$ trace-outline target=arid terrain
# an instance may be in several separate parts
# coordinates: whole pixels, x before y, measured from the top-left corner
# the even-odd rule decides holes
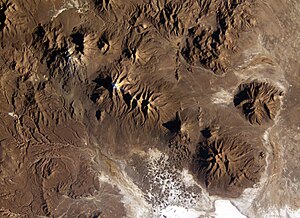
[[[300,7],[300,2],[295,0],[85,0],[0,0],[0,217],[26,217],[155,218],[238,217],[261,218],[300,217]],[[228,215],[232,207],[239,215]]]

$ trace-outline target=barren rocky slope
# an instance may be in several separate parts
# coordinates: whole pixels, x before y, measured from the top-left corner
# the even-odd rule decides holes
[[[271,0],[267,2],[259,0],[129,0],[0,0],[0,185],[0,217],[173,217],[164,213],[171,207],[186,208],[194,214],[189,217],[215,217],[215,200],[228,199],[243,214],[249,217],[299,217],[300,199],[300,145],[300,84],[299,77],[300,61],[300,3],[295,0]]]

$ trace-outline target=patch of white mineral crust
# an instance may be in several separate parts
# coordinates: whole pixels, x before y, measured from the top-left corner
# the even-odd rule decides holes
[[[246,218],[246,216],[240,213],[238,209],[228,200],[216,200],[215,203],[215,217],[218,218]]]

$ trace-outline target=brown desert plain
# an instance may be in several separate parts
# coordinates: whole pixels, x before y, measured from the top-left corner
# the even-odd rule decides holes
[[[119,218],[123,217],[134,218],[215,218],[277,218],[285,217],[300,218],[300,0],[293,0],[0,0],[0,217],[26,218],[37,217]]]

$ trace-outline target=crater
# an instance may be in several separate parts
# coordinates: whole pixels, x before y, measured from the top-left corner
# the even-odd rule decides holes
[[[254,82],[242,84],[238,87],[238,91],[234,98],[234,104],[244,115],[247,120],[252,124],[256,124],[261,125],[269,121],[274,119],[280,108],[280,98],[283,94],[283,92],[272,85],[266,82],[252,81]]]
[[[34,30],[34,32],[32,34],[32,43],[35,44],[39,42],[40,41],[42,41],[45,36],[46,32],[44,28],[40,23]]]
[[[76,51],[82,53],[80,54],[84,54],[84,34],[82,34],[82,33],[78,31],[79,32],[76,32],[72,34],[71,33],[72,43],[76,44],[75,45],[75,49]]]
[[[207,130],[205,130],[205,138],[196,146],[196,150],[193,156],[192,170],[196,177],[207,189],[210,194],[228,197],[237,197],[242,193],[244,189],[252,186],[260,180],[261,173],[264,168],[265,163],[263,150],[258,147],[243,141],[236,137],[232,136],[212,136],[207,138]]]
[[[106,33],[104,33],[99,39],[97,43],[98,50],[99,49],[102,53],[103,54],[104,54],[109,50],[110,46],[108,38]]]

